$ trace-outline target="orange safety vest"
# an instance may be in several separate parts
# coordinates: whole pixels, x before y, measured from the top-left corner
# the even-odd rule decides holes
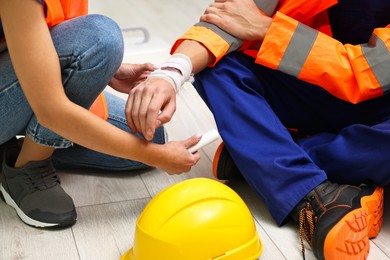
[[[299,0],[280,0],[259,1],[253,0],[264,5],[274,2],[277,7],[270,15],[271,8],[262,9],[263,13],[273,17],[273,22],[263,41],[259,50],[248,50],[249,44],[244,42],[239,50],[255,58],[255,63],[286,73],[304,81],[320,86],[334,96],[338,98],[354,104],[390,93],[390,75],[384,67],[390,62],[390,24],[385,28],[376,28],[369,42],[359,45],[343,44],[332,38],[327,12],[328,8],[338,3],[338,0],[315,0],[311,1]],[[172,54],[182,41],[189,39],[202,43],[215,58],[215,62],[209,66],[214,66],[230,49],[229,42],[224,37],[205,26],[199,26],[195,25],[176,41],[171,50]]]
[[[46,22],[49,27],[54,26],[64,21],[80,16],[88,14],[88,0],[44,0],[46,7]],[[95,101],[90,108],[90,111],[105,120],[107,120],[108,116],[108,110],[105,97],[102,92]]]
[[[70,19],[80,16],[88,14],[88,0],[44,0],[46,7],[46,21],[49,27],[51,27],[64,21]]]

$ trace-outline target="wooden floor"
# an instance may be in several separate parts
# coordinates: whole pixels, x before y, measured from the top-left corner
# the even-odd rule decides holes
[[[38,229],[27,226],[18,219],[13,209],[0,200],[0,260],[16,260],[23,259],[40,260],[45,259],[52,260],[118,260],[133,244],[135,223],[142,210],[152,197],[167,186],[190,178],[199,177],[212,178],[211,169],[212,159],[220,139],[200,151],[202,158],[190,173],[178,176],[170,176],[156,169],[141,172],[125,173],[86,171],[64,171],[60,172],[64,189],[73,197],[78,213],[78,221],[72,228],[52,231]],[[206,0],[171,0],[167,1],[155,0],[117,0],[113,1],[101,0],[90,0],[90,12],[105,14],[117,21],[122,28],[133,28],[142,27],[147,29],[150,37],[146,43],[142,43],[145,36],[141,30],[133,31],[125,35],[127,39],[125,61],[132,62],[149,61],[159,63],[167,56],[170,44],[191,25],[197,21],[199,16],[210,1]],[[225,184],[233,188],[245,201],[253,214],[258,232],[263,244],[264,249],[260,259],[301,259],[299,237],[295,226],[291,224],[281,227],[277,226],[262,202],[243,182],[229,182]],[[216,128],[212,115],[189,83],[179,92],[177,114],[167,126],[170,140],[182,139],[194,134]],[[390,259],[390,187],[387,187],[384,221],[382,231],[376,239],[371,240],[371,251],[368,259],[376,260]],[[314,259],[311,249],[307,249],[306,255],[307,259]]]

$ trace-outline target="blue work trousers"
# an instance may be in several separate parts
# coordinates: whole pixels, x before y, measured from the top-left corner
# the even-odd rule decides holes
[[[231,156],[247,182],[265,202],[276,222],[281,225],[294,207],[306,194],[326,179],[340,183],[357,184],[368,182],[384,186],[390,182],[390,95],[378,98],[355,105],[338,99],[319,87],[302,81],[278,71],[270,69],[254,63],[254,59],[241,53],[233,53],[223,58],[214,68],[206,69],[196,75],[194,85],[214,115],[220,134]],[[305,136],[297,141],[293,138],[288,128],[295,129]]]

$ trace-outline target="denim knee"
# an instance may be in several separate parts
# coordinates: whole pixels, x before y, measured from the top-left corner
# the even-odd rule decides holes
[[[105,72],[110,75],[109,81],[112,75],[116,72],[122,62],[123,58],[124,50],[124,45],[122,32],[117,23],[110,18],[105,16],[96,14],[80,17],[80,23],[84,23],[84,28],[83,33],[85,33],[84,40],[85,43],[90,45],[91,47],[89,51],[100,57],[99,62],[94,65],[96,66],[103,66]],[[95,42],[91,42],[91,38],[96,40]]]
[[[88,15],[66,21],[56,26],[51,29],[51,35],[59,57],[61,67],[63,84],[67,97],[73,102],[83,107],[88,109],[97,97],[107,85],[122,62],[124,49],[122,33],[118,25],[111,19],[102,15]],[[72,142],[59,136],[50,130],[40,125],[34,116],[28,124],[26,132],[34,141],[43,145],[59,148],[65,148],[71,146]]]
[[[66,94],[71,101],[88,109],[89,107],[106,86],[122,62],[124,50],[123,37],[119,26],[111,19],[102,15],[88,15],[66,21],[52,28],[51,33],[60,61],[63,83]]]

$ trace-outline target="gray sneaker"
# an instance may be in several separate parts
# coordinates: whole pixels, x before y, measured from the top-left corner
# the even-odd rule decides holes
[[[30,162],[23,167],[17,168],[13,167],[20,149],[18,146],[10,146],[5,150],[3,158],[0,190],[7,204],[13,207],[22,221],[29,225],[37,227],[62,227],[69,226],[75,223],[77,216],[72,198],[64,191],[50,159],[39,161],[34,161]]]
[[[1,166],[3,159],[3,154],[6,148],[9,146],[13,145],[21,143],[20,144],[21,146],[22,140],[21,138],[20,140],[15,137],[13,137],[13,138],[4,143],[0,145],[0,165]],[[2,170],[1,168],[0,166],[0,168],[0,174]]]

